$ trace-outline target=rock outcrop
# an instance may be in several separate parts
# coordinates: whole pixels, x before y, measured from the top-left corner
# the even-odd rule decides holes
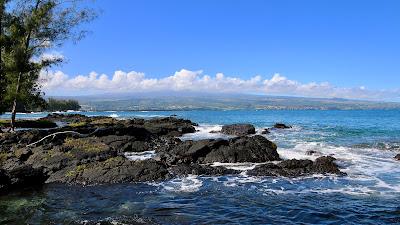
[[[233,124],[231,125],[224,125],[222,128],[221,133],[229,135],[243,136],[251,134],[255,134],[255,128],[253,125],[249,124]]]
[[[154,160],[134,161],[130,161],[123,157],[119,156],[110,158],[104,161],[98,161],[91,163],[83,164],[75,166],[71,166],[52,174],[46,181],[47,183],[58,182],[66,183],[91,184],[113,183],[132,182],[136,182],[151,181],[164,180],[170,177],[167,169],[164,164],[161,163]]]
[[[234,138],[229,140],[219,139],[211,139],[196,141],[184,141],[168,148],[159,150],[160,158],[166,162],[166,164],[172,165],[184,163],[188,164],[193,163],[209,163],[218,162],[227,163],[250,162],[262,162],[280,160],[279,156],[277,152],[277,147],[274,143],[259,135],[248,137],[245,136]]]
[[[88,117],[77,114],[68,115],[52,114],[41,120],[52,121],[63,126],[51,129],[41,129],[21,130],[14,133],[0,133],[0,191],[55,182],[73,184],[93,184],[154,181],[169,179],[178,176],[185,176],[189,174],[215,176],[240,173],[240,171],[210,165],[216,162],[225,163],[267,163],[258,166],[252,170],[248,171],[248,175],[261,176],[284,176],[293,177],[319,173],[328,173],[341,174],[332,157],[321,157],[314,161],[308,160],[281,160],[277,151],[277,146],[266,138],[260,135],[249,135],[255,133],[254,126],[247,124],[239,124],[224,126],[223,133],[239,136],[228,140],[222,139],[192,140],[182,141],[178,138],[187,133],[194,133],[196,124],[190,121],[173,117],[151,119],[147,120],[143,119],[118,120],[106,117]],[[131,161],[125,156],[126,152],[138,153],[146,151],[156,151],[156,156],[151,159]]]
[[[310,160],[299,160],[295,159],[287,160],[281,162],[277,164],[269,163],[257,166],[253,169],[247,172],[248,175],[257,176],[276,176],[295,177],[314,174],[334,174],[345,175],[339,169],[337,165],[334,162],[336,159],[330,156],[324,156],[317,158],[314,162]]]
[[[273,127],[273,128],[278,129],[288,129],[293,127],[291,126],[289,126],[285,124],[281,123],[275,123]]]

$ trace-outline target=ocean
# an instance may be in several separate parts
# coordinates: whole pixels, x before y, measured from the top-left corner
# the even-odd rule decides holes
[[[182,139],[229,138],[209,131],[221,129],[222,125],[236,123],[252,123],[259,132],[279,121],[294,126],[290,129],[276,130],[265,136],[277,144],[280,156],[285,159],[316,159],[315,155],[310,156],[305,153],[312,150],[322,155],[333,155],[347,176],[321,175],[297,178],[263,178],[246,176],[244,172],[238,175],[212,177],[192,175],[188,177],[161,182],[118,184],[83,187],[57,184],[51,184],[22,191],[16,191],[0,197],[0,223],[28,224],[79,224],[102,221],[114,222],[139,221],[150,221],[162,224],[347,224],[400,224],[400,161],[395,160],[394,156],[400,153],[400,110],[260,110],[200,111],[140,111],[78,112],[90,116],[109,116],[122,119],[137,117],[146,118],[175,115],[180,118],[189,119],[199,124],[196,133],[183,136]],[[256,164],[218,164],[231,168],[245,170],[253,168]],[[18,114],[17,118],[41,118],[48,113],[35,113],[33,114]],[[4,114],[0,118],[8,118],[10,114]],[[142,157],[152,157],[151,152]]]

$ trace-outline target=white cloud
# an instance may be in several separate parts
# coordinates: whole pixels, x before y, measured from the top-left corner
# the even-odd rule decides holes
[[[318,83],[314,82],[308,83],[303,83],[289,79],[279,74],[275,74],[269,79],[264,79],[258,75],[248,79],[226,76],[222,73],[218,73],[214,76],[204,75],[202,71],[192,71],[183,69],[163,78],[147,78],[144,73],[132,71],[130,72],[116,71],[111,78],[104,74],[99,75],[95,72],[85,75],[79,75],[72,78],[60,71],[42,71],[40,78],[40,82],[45,92],[52,94],[65,94],[69,95],[80,94],[105,93],[129,93],[163,91],[186,91],[216,93],[251,93],[313,97],[330,98],[334,97],[341,98],[379,100],[398,100],[400,96],[400,90],[394,90],[390,91],[384,90],[370,90],[363,86],[354,88],[348,88],[336,87],[326,82]]]

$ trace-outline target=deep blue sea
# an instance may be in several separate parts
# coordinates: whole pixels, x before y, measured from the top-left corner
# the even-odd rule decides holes
[[[221,129],[221,125],[235,123],[252,123],[260,130],[280,121],[292,125],[291,129],[275,131],[265,136],[278,144],[278,152],[282,158],[314,159],[318,156],[309,156],[304,153],[309,150],[314,150],[323,155],[332,155],[337,158],[337,162],[348,175],[343,177],[322,175],[299,178],[257,178],[244,175],[214,177],[194,176],[162,182],[90,186],[86,187],[61,185],[49,185],[31,190],[18,191],[0,197],[0,223],[28,224],[59,224],[82,223],[89,221],[123,221],[147,219],[160,224],[344,224],[400,224],[400,162],[392,158],[400,152],[400,110],[352,110],[346,111],[292,110],[239,110],[237,111],[157,111],[135,112],[79,112],[89,116],[102,115],[120,118],[168,116],[174,114],[179,117],[189,119],[199,124],[197,133],[184,136],[182,139],[195,139],[225,137],[208,132]],[[222,164],[227,167],[245,170],[255,166],[252,164]],[[19,118],[41,118],[47,113],[19,114]],[[10,117],[6,114],[0,117]]]

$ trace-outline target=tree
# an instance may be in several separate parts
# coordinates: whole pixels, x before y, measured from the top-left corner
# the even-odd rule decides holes
[[[53,111],[51,112],[58,111],[77,110],[79,110],[81,107],[78,101],[70,99],[71,100],[58,100],[53,98],[49,98],[47,102],[47,104],[46,109],[49,111]]]
[[[92,20],[95,16],[93,10],[83,7],[80,0],[14,0],[8,9],[7,4],[5,8],[9,10],[10,19],[8,24],[4,28],[4,36],[9,37],[10,42],[4,49],[1,56],[3,64],[2,70],[7,83],[4,96],[4,101],[10,103],[11,107],[11,129],[14,130],[17,107],[17,103],[22,103],[43,102],[42,98],[43,94],[40,89],[38,81],[40,71],[41,71],[51,66],[62,62],[62,58],[56,57],[42,57],[43,53],[50,48],[62,45],[67,39],[79,40],[84,36],[85,32],[78,29],[79,25],[85,22]]]
[[[5,11],[5,7],[8,1],[9,0],[0,0],[0,56],[2,56],[3,55],[8,41],[5,35],[4,28],[6,25],[6,23],[8,16]],[[5,102],[4,99],[6,87],[6,83],[4,69],[3,57],[0,57],[0,115],[4,112],[7,107]]]

